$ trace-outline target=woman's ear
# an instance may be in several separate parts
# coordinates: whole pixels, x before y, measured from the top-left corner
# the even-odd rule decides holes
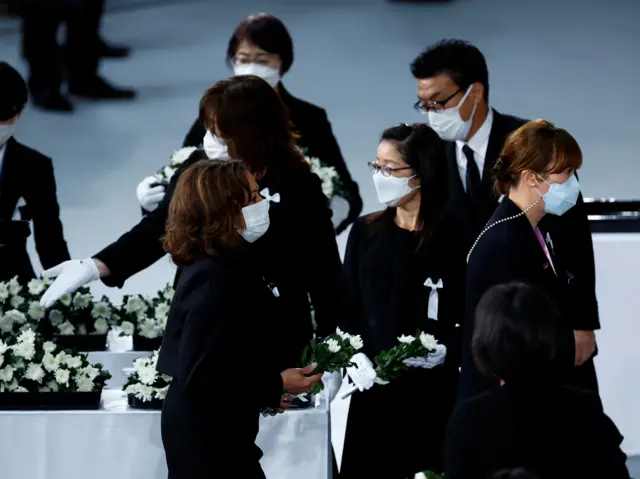
[[[528,187],[535,187],[542,181],[540,177],[534,172],[530,170],[526,170],[522,172],[521,181]]]

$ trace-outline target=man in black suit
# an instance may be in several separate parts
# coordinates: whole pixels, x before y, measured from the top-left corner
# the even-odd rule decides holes
[[[19,143],[12,137],[15,124],[22,112],[28,100],[27,85],[17,71],[5,62],[0,62],[0,83],[2,87],[0,94],[0,281],[9,279],[17,275],[21,280],[26,281],[35,276],[26,248],[26,240],[30,233],[29,221],[33,221],[36,247],[42,266],[46,269],[70,258],[59,217],[59,206],[57,201],[55,180],[51,160],[38,152]]]
[[[484,56],[476,47],[463,40],[442,40],[423,51],[411,64],[411,70],[418,83],[418,100],[414,106],[416,110],[426,115],[428,123],[446,142],[451,201],[454,213],[465,233],[465,240],[469,249],[483,229],[498,204],[498,197],[494,194],[492,169],[503,148],[506,137],[528,120],[500,113],[489,106],[489,87],[488,70]],[[565,258],[569,275],[579,288],[581,299],[581,310],[576,312],[573,326],[576,340],[576,363],[581,364],[590,361],[596,349],[594,331],[600,327],[595,289],[595,271],[592,238],[582,197],[580,196],[578,204],[562,217],[546,216],[542,223],[550,234],[547,238],[550,247]],[[597,390],[597,383],[592,385],[592,390]]]

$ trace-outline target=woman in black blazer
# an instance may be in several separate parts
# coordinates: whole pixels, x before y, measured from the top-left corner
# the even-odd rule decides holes
[[[164,245],[176,264],[183,268],[172,303],[157,367],[158,371],[172,377],[161,416],[161,429],[170,479],[192,479],[217,477],[264,478],[259,462],[262,453],[255,443],[261,409],[283,410],[290,405],[290,396],[282,394],[306,392],[320,380],[321,374],[305,377],[315,366],[302,369],[287,369],[275,360],[271,350],[278,348],[282,337],[279,325],[280,316],[277,299],[264,280],[252,253],[251,243],[269,230],[269,202],[261,198],[256,180],[240,162],[203,161],[192,166],[181,175],[170,203]]]
[[[505,196],[468,254],[467,291],[459,401],[497,386],[497,382],[480,374],[474,364],[471,352],[471,339],[473,335],[473,316],[480,298],[491,286],[514,280],[529,282],[543,288],[561,308],[564,337],[564,382],[597,392],[597,381],[592,358],[594,350],[584,351],[575,349],[574,324],[579,323],[583,306],[577,292],[581,278],[571,277],[563,267],[562,258],[554,255],[553,238],[537,226],[545,214],[561,215],[574,205],[581,190],[574,173],[582,164],[581,151],[575,139],[568,133],[543,120],[535,120],[525,124],[508,137],[503,151],[494,168],[497,190]]]
[[[470,479],[487,478],[503,468],[523,468],[544,479],[590,478],[629,479],[625,455],[620,448],[622,437],[614,424],[604,413],[598,396],[594,393],[562,385],[558,378],[556,365],[564,345],[564,324],[559,310],[542,288],[528,284],[516,282],[492,287],[483,297],[477,309],[472,349],[479,370],[498,381],[502,386],[466,400],[458,406],[448,425],[445,444],[445,478],[450,479]]]
[[[352,179],[333,132],[324,109],[292,96],[285,88],[280,78],[287,73],[292,65],[294,57],[292,40],[284,24],[277,17],[263,13],[249,16],[238,25],[229,41],[227,49],[227,64],[234,69],[234,75],[254,74],[264,79],[274,87],[288,111],[293,128],[298,136],[297,145],[305,151],[306,156],[318,158],[324,164],[335,168],[344,186],[344,197],[349,204],[349,214],[336,228],[337,235],[345,230],[361,213],[363,204],[357,183]],[[200,119],[196,119],[185,138],[183,146],[202,147],[206,129]]]
[[[278,291],[283,310],[280,322],[286,346],[281,352],[290,361],[297,361],[313,333],[309,297],[313,305],[319,334],[324,336],[334,331],[337,324],[338,286],[342,266],[327,204],[318,177],[312,173],[294,143],[287,114],[274,90],[263,80],[254,76],[238,76],[219,82],[206,92],[201,102],[200,116],[203,122],[226,142],[231,158],[241,158],[256,177],[261,190],[270,200],[271,226],[266,234],[256,242],[256,259],[264,276]],[[73,260],[56,269],[59,276],[43,297],[44,306],[49,306],[61,296],[100,276],[106,285],[121,286],[127,278],[151,265],[165,254],[160,239],[164,234],[168,206],[176,182],[186,167],[205,157],[201,150],[196,150],[174,175],[162,204],[121,237],[88,260]]]
[[[446,166],[442,141],[431,128],[423,124],[393,126],[383,132],[375,161],[370,163],[379,201],[387,206],[385,210],[357,219],[350,233],[344,263],[344,293],[349,304],[345,331],[363,336],[365,354],[371,358],[398,344],[398,336],[415,334],[417,329],[434,336],[446,349],[445,354],[424,369],[413,368],[387,385],[379,386],[352,396],[348,415],[340,479],[383,477],[387,479],[405,479],[421,469],[442,472],[442,449],[446,422],[453,408],[459,375],[458,334],[464,311],[465,266],[462,236],[447,217]],[[421,440],[408,439],[417,432]]]

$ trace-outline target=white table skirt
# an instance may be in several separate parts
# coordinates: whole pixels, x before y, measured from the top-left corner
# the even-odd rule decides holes
[[[8,479],[166,479],[167,472],[160,432],[160,411],[127,410],[126,400],[120,391],[106,390],[103,396],[103,411],[0,411],[0,478]],[[284,414],[261,419],[257,445],[265,452],[261,463],[268,479],[327,479],[331,477],[330,458],[330,414],[325,406],[313,409],[288,411]]]

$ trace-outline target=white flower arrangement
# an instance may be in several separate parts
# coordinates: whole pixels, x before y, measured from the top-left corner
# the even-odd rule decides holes
[[[125,372],[129,377],[124,387],[124,391],[127,395],[131,395],[143,402],[148,402],[154,400],[164,400],[170,383],[172,379],[170,376],[157,372],[156,367],[159,354],[159,351],[154,351],[151,356],[137,358],[134,362],[132,368],[125,370]]]
[[[438,342],[433,335],[418,331],[416,336],[407,335],[403,335],[398,338],[400,344],[388,350],[382,351],[375,359],[377,377],[385,381],[389,381],[410,368],[404,363],[409,359],[419,357],[426,357],[435,352],[438,345]]]
[[[0,340],[0,392],[94,392],[101,391],[106,381],[111,378],[111,374],[104,370],[101,364],[90,364],[85,354],[74,354],[67,350],[61,349],[52,341],[44,341],[41,336],[30,330],[24,330],[19,336],[10,338],[6,343]]]
[[[26,286],[20,283],[16,276],[12,279],[4,282],[0,282],[0,335],[4,336],[28,329],[37,329],[40,323],[46,316],[46,310],[39,304],[39,300],[46,289],[51,283],[47,280],[31,280]]]
[[[120,311],[120,315],[121,322],[119,326],[123,335],[137,335],[149,339],[159,338],[163,335],[165,329],[171,302],[175,291],[168,284],[164,289],[160,290],[153,298],[147,298],[141,295],[132,295],[124,296],[122,305]]]
[[[343,184],[335,168],[335,167],[325,165],[317,158],[305,156],[305,160],[310,164],[312,172],[320,178],[323,192],[325,196],[329,199],[333,198],[335,196],[341,196],[343,193]]]
[[[171,156],[170,163],[159,170],[155,175],[159,182],[167,185],[171,180],[175,173],[180,167],[191,155],[198,148],[194,147],[186,147],[176,150]]]

